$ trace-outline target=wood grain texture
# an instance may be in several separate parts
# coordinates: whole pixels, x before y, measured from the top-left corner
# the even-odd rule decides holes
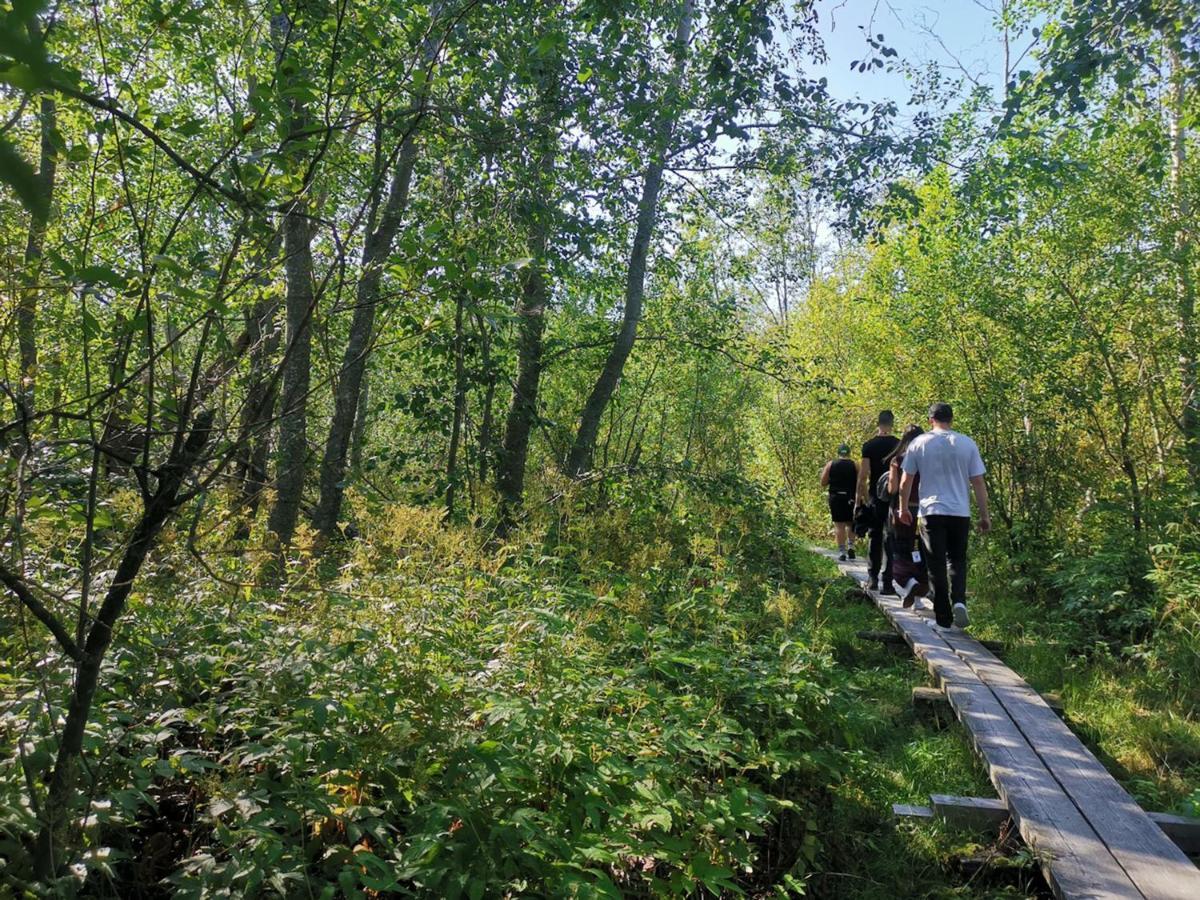
[[[1066,725],[1043,696],[968,633],[933,629],[927,612],[902,609],[899,600],[874,593],[873,600],[942,689],[987,766],[991,780],[1024,839],[1033,848],[1055,893],[1063,898],[1142,897],[1152,900],[1195,900],[1200,897],[1200,873],[1160,825],[1140,807]],[[866,566],[857,561],[838,565],[844,573],[863,579]]]

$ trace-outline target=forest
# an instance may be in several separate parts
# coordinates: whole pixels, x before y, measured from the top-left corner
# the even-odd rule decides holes
[[[832,542],[820,470],[844,441],[857,451],[886,407],[905,425],[945,400],[986,460],[994,530],[971,539],[972,633],[1006,642],[1006,661],[1039,690],[1059,692],[1073,727],[1145,808],[1200,817],[1200,341],[1196,319],[1200,7],[1189,0],[968,0],[989,13],[995,82],[899,52],[874,0],[271,0],[2,0],[0,25],[0,896],[160,898],[621,897],[1047,897],[1028,852],[979,876],[956,861],[997,848],[936,824],[896,824],[891,804],[991,790],[967,737],[909,709],[917,666],[855,636],[883,622],[815,547]],[[852,64],[829,54],[832,20],[862,47]],[[886,76],[905,91],[879,100],[857,91]]]

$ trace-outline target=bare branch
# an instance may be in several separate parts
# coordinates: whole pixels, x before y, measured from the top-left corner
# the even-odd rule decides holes
[[[51,632],[67,655],[77,662],[82,662],[84,654],[59,618],[35,596],[27,582],[0,562],[0,580],[33,614]]]

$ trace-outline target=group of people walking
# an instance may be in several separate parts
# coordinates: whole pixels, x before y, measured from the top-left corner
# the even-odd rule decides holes
[[[855,537],[869,537],[868,589],[901,596],[904,607],[912,607],[927,595],[933,602],[936,628],[966,627],[969,621],[966,604],[967,555],[970,529],[970,494],[974,494],[979,516],[978,527],[981,533],[991,530],[984,465],[974,440],[952,429],[953,411],[948,403],[934,403],[929,409],[927,430],[915,424],[907,427],[899,438],[893,433],[895,421],[891,410],[879,412],[876,434],[862,445],[860,463],[851,458],[851,448],[843,443],[821,472],[821,485],[826,487],[841,560],[855,559]]]

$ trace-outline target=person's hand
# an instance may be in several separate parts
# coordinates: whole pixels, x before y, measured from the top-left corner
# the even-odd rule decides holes
[[[899,521],[904,525],[912,525],[913,517],[910,509],[906,507],[902,507],[897,512]]]
[[[992,525],[990,517],[987,513],[980,516],[977,527],[980,534],[986,534],[990,532]]]

